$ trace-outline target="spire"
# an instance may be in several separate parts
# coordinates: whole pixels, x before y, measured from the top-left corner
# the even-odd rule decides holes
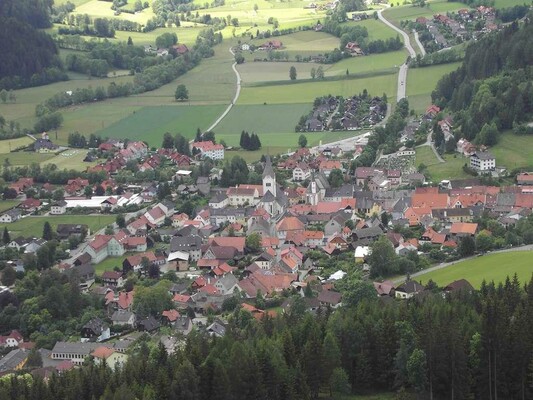
[[[265,164],[262,177],[264,178],[267,177],[275,177],[274,170],[273,172],[271,160],[269,155],[267,155],[266,158]]]

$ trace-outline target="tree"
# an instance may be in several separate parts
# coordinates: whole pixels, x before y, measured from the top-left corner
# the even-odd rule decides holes
[[[300,135],[298,140],[298,144],[301,148],[305,148],[307,145],[308,141],[306,136],[302,134],[303,135]]]
[[[332,396],[336,395],[340,395],[345,396],[349,395],[351,391],[350,383],[349,382],[349,378],[346,372],[343,368],[339,367],[334,369],[331,375],[330,381],[329,383],[331,391]]]
[[[132,36],[128,36],[127,44],[128,46],[132,46],[133,45],[133,41],[131,37]]]
[[[30,350],[25,366],[31,368],[38,368],[42,367],[43,363],[41,354],[35,347]]]
[[[297,76],[297,72],[295,67],[293,66],[290,67],[289,76],[291,80],[296,80]]]
[[[119,228],[123,228],[127,225],[126,224],[125,218],[123,214],[118,214],[116,217],[116,223]]]
[[[93,191],[91,187],[92,186],[86,186],[84,190],[84,194],[86,198],[91,198],[93,195]]]
[[[324,72],[322,66],[319,66],[316,71],[316,75],[317,79],[324,79]]]
[[[344,177],[342,171],[336,168],[331,171],[331,172],[328,178],[328,180],[331,186],[335,188],[342,186],[344,182]]]
[[[6,245],[10,243],[11,241],[8,229],[6,228],[8,227],[4,227],[3,234],[3,243]]]
[[[262,239],[260,234],[256,232],[247,236],[245,242],[247,248],[252,252],[257,252],[261,249]]]
[[[254,4],[253,8],[256,13],[258,10],[258,5],[256,4]]]
[[[407,362],[407,370],[409,382],[413,385],[417,393],[421,393],[425,390],[427,383],[427,378],[426,371],[427,367],[426,362],[426,355],[424,351],[417,348],[413,350],[413,351]]]
[[[4,103],[6,103],[8,98],[8,94],[7,90],[3,89],[0,92],[0,100]]]
[[[6,286],[11,286],[15,283],[16,277],[16,273],[14,269],[9,265],[3,269],[2,272],[2,284]]]
[[[162,148],[166,149],[170,149],[174,148],[175,142],[174,144],[174,139],[170,133],[168,132],[167,131],[164,135],[162,143]]]
[[[475,247],[476,247],[478,251],[485,252],[491,249],[494,245],[494,240],[491,234],[485,230],[483,230],[476,236],[475,241]]]
[[[45,221],[43,228],[42,238],[48,241],[53,239],[53,234],[51,226],[49,222],[47,221]]]
[[[458,252],[461,257],[465,257],[472,256],[476,250],[476,246],[475,242],[473,238],[469,236],[466,236],[460,240],[458,247]]]
[[[310,75],[313,80],[315,79],[316,75],[316,69],[313,67],[310,72]]]
[[[181,101],[189,99],[189,94],[187,89],[185,85],[184,84],[180,84],[179,86],[178,84],[175,94],[175,99]]]
[[[383,235],[371,245],[371,253],[368,257],[368,262],[371,267],[370,275],[373,277],[383,276],[383,277],[391,275],[396,272],[397,267],[396,262],[397,256],[390,241],[386,236]]]

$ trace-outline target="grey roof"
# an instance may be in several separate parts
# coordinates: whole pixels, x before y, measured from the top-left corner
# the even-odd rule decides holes
[[[417,293],[421,291],[425,290],[425,287],[417,282],[410,280],[412,281],[408,281],[401,285],[396,288],[396,291],[404,292],[409,294],[410,293]]]
[[[28,354],[24,350],[20,349],[15,349],[10,351],[7,355],[0,359],[0,372],[4,372],[6,371],[13,370],[27,358]]]
[[[116,310],[111,317],[112,322],[128,322],[133,315],[134,315],[132,312],[124,310]]]
[[[84,330],[86,329],[90,330],[96,334],[100,334],[109,327],[99,318],[94,318],[88,322],[84,325],[82,329]]]
[[[202,244],[202,239],[197,235],[193,235],[189,236],[176,236],[171,239],[169,248],[170,252],[181,251],[188,251],[193,250],[200,249]]]
[[[219,192],[213,196],[209,201],[209,203],[219,203],[227,199],[227,195],[223,192]]]
[[[262,176],[263,178],[268,177],[275,177],[275,174],[272,168],[272,165],[271,160],[269,155],[267,155],[266,158],[265,164]]]
[[[152,331],[157,329],[161,326],[153,316],[149,316],[144,319],[138,322],[137,326],[142,329],[146,331]]]
[[[485,152],[476,152],[472,155],[482,160],[488,160],[496,158],[489,152],[487,151]]]
[[[348,198],[352,198],[354,193],[354,186],[350,184],[346,184],[338,188],[327,188],[325,192],[325,197],[337,197]]]
[[[214,321],[207,329],[208,332],[220,337],[224,336],[226,331],[226,327],[220,322],[218,321]]]
[[[216,285],[221,284],[225,291],[226,291],[230,289],[236,284],[238,283],[238,279],[232,274],[226,274],[226,275],[219,279],[216,283]]]
[[[276,199],[276,197],[272,194],[270,190],[263,195],[262,202],[274,202]]]
[[[61,353],[73,353],[77,354],[88,355],[98,347],[102,346],[100,343],[88,342],[56,342],[52,350],[52,354]]]
[[[95,274],[95,270],[93,265],[89,263],[85,263],[78,266],[75,266],[65,272],[69,273],[69,274],[74,272],[78,274],[79,278],[80,277],[90,276]]]
[[[368,238],[372,238],[380,235],[384,233],[383,232],[379,227],[373,227],[371,228],[367,228],[354,230],[353,233],[358,239]]]
[[[189,317],[185,316],[181,316],[179,317],[178,317],[174,324],[174,328],[178,331],[182,332],[190,329],[192,324],[192,320]]]

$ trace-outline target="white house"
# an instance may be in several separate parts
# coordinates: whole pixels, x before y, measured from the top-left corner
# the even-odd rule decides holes
[[[303,162],[300,162],[293,170],[293,181],[303,181],[311,177],[311,170],[307,164]]]
[[[67,202],[63,200],[60,200],[55,202],[51,205],[51,209],[50,214],[57,215],[65,214],[67,209]]]
[[[494,156],[489,152],[483,152],[477,151],[471,155],[470,160],[470,167],[480,172],[486,172],[494,170],[496,166],[496,161]]]
[[[204,141],[200,142],[194,142],[191,147],[199,150],[203,158],[210,158],[214,160],[224,160],[224,146],[220,144],[215,144],[211,141]]]
[[[4,214],[0,215],[0,222],[5,223],[11,223],[16,221],[20,219],[21,217],[21,212],[17,209],[13,209],[6,211]]]

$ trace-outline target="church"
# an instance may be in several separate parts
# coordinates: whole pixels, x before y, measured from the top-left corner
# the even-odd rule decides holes
[[[288,199],[281,187],[277,183],[275,173],[272,167],[270,156],[267,156],[266,159],[262,177],[263,195],[258,205],[258,208],[263,208],[273,217],[278,217],[284,214],[288,205]]]

